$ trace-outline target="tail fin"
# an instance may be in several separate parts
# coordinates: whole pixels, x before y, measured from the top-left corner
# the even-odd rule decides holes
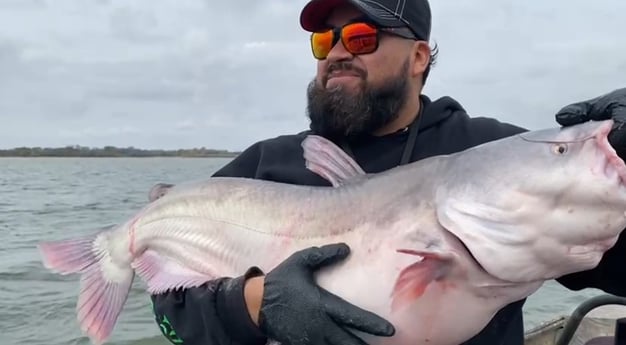
[[[87,334],[95,344],[102,344],[110,335],[125,303],[134,278],[134,272],[130,266],[122,267],[115,263],[115,259],[111,257],[109,239],[110,227],[95,234],[80,238],[41,243],[38,247],[43,257],[44,267],[64,275],[77,273],[81,274],[80,291],[77,307],[77,318],[83,332]]]

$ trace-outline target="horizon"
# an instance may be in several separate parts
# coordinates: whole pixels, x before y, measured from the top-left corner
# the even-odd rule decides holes
[[[189,147],[167,148],[158,147],[152,148],[146,148],[130,146],[125,147],[121,146],[108,145],[100,146],[72,145],[65,145],[61,146],[50,146],[46,147],[42,146],[20,146],[16,147],[4,148],[0,147],[0,152],[5,151],[12,151],[22,149],[54,149],[56,150],[61,149],[76,148],[94,150],[102,150],[108,147],[118,150],[123,149],[130,149],[148,151],[168,151],[191,150],[209,150],[222,151],[231,153],[235,153],[236,151],[227,150],[227,149],[208,147]]]

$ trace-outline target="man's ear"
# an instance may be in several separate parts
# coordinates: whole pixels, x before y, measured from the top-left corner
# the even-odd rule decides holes
[[[412,53],[413,67],[411,72],[413,77],[416,77],[423,74],[427,68],[430,62],[431,54],[431,49],[427,41],[416,41],[413,45]]]

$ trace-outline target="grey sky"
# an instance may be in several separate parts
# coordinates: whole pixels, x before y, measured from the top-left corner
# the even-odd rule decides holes
[[[315,62],[310,53],[308,34],[299,29],[298,14],[305,0],[245,0],[233,1],[195,0],[0,0],[0,149],[18,146],[111,145],[150,148],[207,147],[240,150],[257,140],[306,129],[305,90],[315,71]],[[553,126],[553,112],[567,103],[592,97],[626,85],[626,50],[623,19],[626,8],[625,0],[563,0],[541,1],[498,0],[431,0],[434,19],[432,38],[440,47],[439,61],[432,74],[425,92],[433,98],[449,95],[460,101],[472,115],[494,117],[532,128]]]

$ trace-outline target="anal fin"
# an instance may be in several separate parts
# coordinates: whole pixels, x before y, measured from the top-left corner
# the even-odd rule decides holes
[[[409,304],[424,294],[425,290],[431,283],[445,279],[449,273],[452,266],[453,258],[445,255],[431,252],[418,251],[406,249],[399,249],[398,252],[422,257],[422,260],[412,264],[402,270],[397,279],[393,288],[391,310],[394,312]]]
[[[152,250],[146,250],[143,254],[134,261],[132,265],[136,272],[146,283],[148,287],[147,289],[149,293],[154,294],[160,293],[179,288],[186,288],[199,286],[214,278],[193,270],[163,256]]]

